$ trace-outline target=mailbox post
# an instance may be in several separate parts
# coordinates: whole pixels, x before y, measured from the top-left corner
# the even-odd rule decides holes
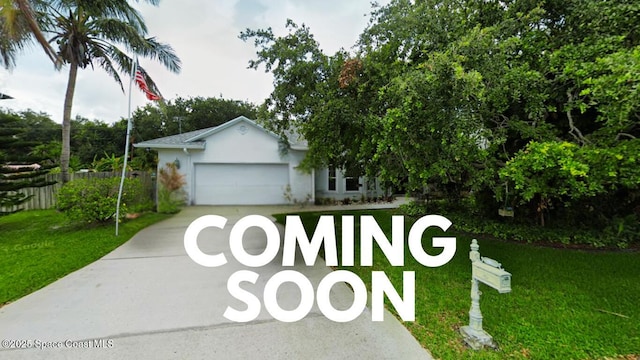
[[[480,257],[479,246],[476,239],[473,239],[471,245],[470,258],[472,265],[471,307],[469,313],[469,326],[463,326],[460,330],[465,342],[474,350],[478,350],[486,346],[494,348],[497,347],[491,336],[482,327],[482,322],[483,318],[480,308],[480,300],[479,281],[495,289],[500,293],[507,293],[511,291],[511,274],[503,270],[500,263],[492,259],[484,257]]]

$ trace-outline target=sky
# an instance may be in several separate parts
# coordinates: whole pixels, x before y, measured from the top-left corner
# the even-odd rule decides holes
[[[140,63],[155,81],[165,99],[197,97],[221,97],[260,104],[273,91],[272,77],[261,68],[257,71],[247,68],[249,60],[255,59],[256,50],[251,40],[245,43],[237,37],[246,28],[257,29],[271,27],[276,35],[286,35],[284,26],[288,18],[299,24],[307,24],[325,54],[332,54],[341,48],[351,49],[368,23],[371,4],[368,0],[165,0],[156,7],[141,2],[136,5],[147,23],[150,35],[172,46],[182,61],[182,71],[177,75],[165,70],[163,66],[147,59],[140,59]],[[49,114],[55,122],[61,123],[64,98],[69,68],[64,66],[58,73],[39,47],[34,45],[23,52],[16,60],[17,66],[12,70],[0,69],[0,93],[11,95],[14,99],[0,101],[0,107],[15,111],[32,110]],[[72,117],[79,115],[89,119],[112,123],[128,116],[128,81],[123,78],[125,93],[101,68],[88,68],[79,72],[73,105]],[[143,93],[134,87],[131,98],[133,110],[148,103]],[[377,2],[385,4],[389,0]]]

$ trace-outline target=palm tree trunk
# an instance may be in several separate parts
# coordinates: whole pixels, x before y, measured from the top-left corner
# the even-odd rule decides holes
[[[62,127],[62,144],[60,165],[61,167],[61,179],[63,184],[69,181],[70,144],[71,116],[72,105],[78,70],[78,65],[75,61],[71,61],[67,87],[65,96]]]

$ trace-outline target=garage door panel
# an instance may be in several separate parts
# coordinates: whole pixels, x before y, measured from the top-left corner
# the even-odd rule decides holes
[[[288,165],[284,164],[195,164],[195,203],[202,205],[227,205],[236,204],[240,205],[263,204],[280,204],[285,202],[283,194],[289,180]]]

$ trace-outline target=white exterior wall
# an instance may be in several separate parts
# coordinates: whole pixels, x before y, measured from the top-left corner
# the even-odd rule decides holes
[[[289,172],[291,181],[290,183],[292,191],[292,196],[297,203],[304,202],[315,203],[314,173],[305,173],[297,168],[306,155],[306,151],[293,150],[289,150],[286,156],[290,160],[289,165]]]
[[[195,165],[203,164],[288,164],[289,170],[289,184],[291,188],[291,196],[298,201],[306,200],[310,194],[310,201],[313,201],[313,174],[306,174],[299,171],[297,167],[304,156],[304,152],[292,150],[285,156],[280,156],[278,139],[264,130],[246,121],[241,121],[233,125],[213,134],[206,138],[206,146],[205,150],[187,149],[185,153],[182,149],[162,149],[158,151],[159,156],[158,167],[163,167],[168,162],[174,162],[177,158],[180,163],[179,171],[186,176],[186,184],[184,189],[187,194],[189,204],[197,203],[195,197]],[[287,203],[283,188],[281,204]]]
[[[375,179],[373,187],[370,188],[366,177],[359,177],[359,183],[363,186],[360,186],[358,191],[347,191],[346,188],[345,177],[343,172],[339,170],[336,171],[336,190],[328,190],[328,176],[329,170],[325,168],[326,169],[319,169],[315,171],[315,194],[316,198],[328,198],[340,200],[347,198],[356,199],[360,199],[363,195],[367,197],[375,197],[384,195],[384,191],[379,187],[379,181]]]

